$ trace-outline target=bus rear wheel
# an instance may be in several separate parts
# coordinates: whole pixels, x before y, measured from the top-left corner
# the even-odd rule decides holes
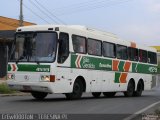
[[[134,83],[131,79],[131,81],[129,81],[127,89],[128,90],[124,92],[124,96],[127,97],[132,97],[134,93],[135,87],[134,88]]]
[[[66,98],[70,100],[75,99],[80,99],[82,95],[83,91],[83,85],[81,80],[79,79],[77,79],[74,84],[73,87],[73,92],[71,93],[67,93],[65,94]]]
[[[114,97],[116,93],[117,92],[103,92],[103,95],[106,97]]]
[[[142,81],[139,81],[137,85],[137,89],[134,93],[134,96],[139,97],[142,95],[143,88],[143,84]]]
[[[102,92],[92,92],[93,97],[97,98],[100,97],[101,93]]]
[[[48,94],[49,93],[41,92],[31,92],[31,95],[37,100],[43,100]]]

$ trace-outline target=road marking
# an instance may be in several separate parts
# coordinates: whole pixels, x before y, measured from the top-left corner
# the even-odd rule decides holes
[[[130,120],[136,117],[140,114],[141,114],[147,110],[157,105],[158,104],[160,104],[160,101],[156,102],[138,111],[132,115],[131,115],[128,117],[122,120]]]

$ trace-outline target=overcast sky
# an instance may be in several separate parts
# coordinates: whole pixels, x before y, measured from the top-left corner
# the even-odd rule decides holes
[[[61,24],[76,25],[84,25],[90,27],[99,29],[105,31],[111,32],[118,35],[122,39],[132,41],[149,46],[156,45],[160,45],[160,0],[79,0],[81,1],[75,0],[23,0],[24,2],[23,13],[24,11],[24,20],[27,21],[39,24]],[[19,0],[1,0],[0,11],[0,16],[10,17],[18,19],[19,15]]]

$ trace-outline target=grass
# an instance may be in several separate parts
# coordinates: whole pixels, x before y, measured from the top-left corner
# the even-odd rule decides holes
[[[9,89],[9,88],[6,83],[2,83],[1,85],[0,83],[0,94],[11,94],[16,92],[16,91]]]

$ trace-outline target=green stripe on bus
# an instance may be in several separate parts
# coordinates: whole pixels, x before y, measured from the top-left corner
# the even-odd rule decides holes
[[[115,73],[115,77],[114,82],[116,83],[120,83],[120,81],[119,81],[121,73]]]
[[[132,72],[136,72],[136,69],[137,63],[132,63]]]
[[[50,72],[50,65],[36,65],[22,64],[17,64],[19,65],[13,64],[8,64],[8,71],[14,71],[29,72]],[[17,69],[14,70],[13,66],[16,66]]]
[[[112,68],[112,60],[99,58],[89,57],[83,56],[81,57],[77,55],[72,55],[71,58],[71,67],[73,68],[77,68],[79,65],[81,69],[89,69],[104,70],[110,70],[111,72]]]
[[[78,55],[72,54],[71,57],[71,68],[76,68],[87,69],[104,70],[108,71],[112,71],[113,66],[112,65],[112,60],[115,60],[113,59],[109,59],[99,58],[80,55]],[[158,71],[156,66],[152,65],[148,65],[147,63],[145,64],[132,62],[130,67],[132,67],[130,72],[137,73],[154,74],[158,72],[156,71]],[[118,66],[119,72],[124,72],[124,69],[125,61],[120,61],[120,62]]]
[[[118,70],[123,72],[124,70],[124,66],[125,62],[124,61],[120,61],[118,68],[120,69]]]

